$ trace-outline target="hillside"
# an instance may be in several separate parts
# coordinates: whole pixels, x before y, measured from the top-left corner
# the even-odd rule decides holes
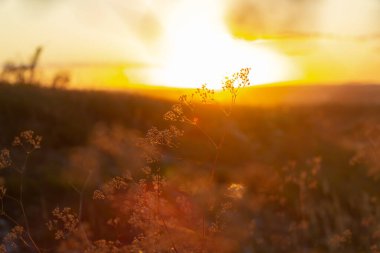
[[[380,98],[380,85],[372,84],[359,84],[323,85],[289,85],[280,83],[266,85],[252,86],[241,90],[239,97],[239,104],[255,106],[300,105],[340,104],[345,105],[368,105],[379,104]],[[154,86],[149,87],[144,86],[140,89],[125,89],[129,92],[158,99],[164,98],[171,100],[176,100],[181,94],[194,92],[190,89],[183,89],[164,87],[155,88]]]
[[[18,86],[0,85],[0,143],[9,143],[18,132],[27,129],[31,129],[44,136],[44,145],[47,150],[68,149],[87,144],[95,128],[100,125],[104,125],[108,127],[118,126],[135,131],[140,134],[144,134],[149,128],[156,126],[161,128],[167,126],[168,122],[163,121],[163,114],[171,108],[175,101],[154,99],[138,94],[95,91],[59,90],[27,86]],[[336,86],[328,87],[317,86],[313,87],[252,87],[239,94],[237,108],[229,124],[232,136],[250,143],[256,147],[264,146],[268,151],[262,150],[264,157],[274,155],[269,151],[276,147],[278,153],[289,152],[279,138],[296,138],[290,142],[301,140],[303,135],[309,135],[311,131],[315,130],[313,141],[318,138],[329,139],[325,135],[330,132],[334,132],[334,139],[339,140],[340,135],[352,134],[368,122],[378,121],[377,116],[380,106],[377,99],[380,95],[380,87],[374,86]],[[210,129],[220,123],[220,115],[202,109],[199,116],[205,119],[201,122],[206,129]],[[314,151],[304,141],[305,146],[296,152],[296,145],[292,151],[295,156],[302,156],[307,149],[310,156]],[[274,144],[259,144],[263,141],[267,142],[273,134],[280,134]],[[249,106],[246,104],[265,105],[270,104],[269,100],[276,101],[270,106]],[[183,92],[170,89],[173,94]],[[197,135],[193,142],[202,137]],[[240,154],[247,154],[251,151],[245,151]],[[169,93],[164,90],[159,93]]]
[[[230,118],[225,118],[217,106],[196,105],[193,116],[197,126],[171,122],[184,131],[184,135],[173,148],[163,147],[160,172],[171,181],[169,200],[188,188],[197,200],[197,189],[202,186],[202,179],[208,177],[209,168],[216,165],[215,187],[223,191],[223,187],[233,182],[246,188],[245,197],[235,203],[239,213],[233,223],[236,230],[255,220],[259,229],[258,236],[268,243],[251,246],[266,252],[283,246],[272,240],[273,233],[281,237],[288,235],[283,227],[292,226],[292,220],[298,221],[297,210],[298,193],[297,186],[288,183],[289,175],[303,176],[314,162],[318,163],[318,188],[310,193],[309,200],[313,203],[309,213],[312,229],[308,233],[305,242],[316,241],[326,250],[326,241],[333,231],[338,233],[348,226],[353,233],[370,234],[373,228],[362,228],[358,222],[368,214],[368,210],[357,204],[358,199],[366,200],[363,196],[379,197],[380,188],[376,180],[380,175],[375,156],[365,156],[366,160],[352,163],[357,157],[363,158],[361,151],[371,139],[377,144],[380,107],[377,100],[379,88],[375,86],[342,86],[332,87],[253,87],[241,94]],[[29,129],[42,136],[42,148],[33,153],[29,162],[25,186],[28,190],[25,202],[34,232],[43,230],[50,211],[58,206],[76,206],[78,202],[76,188],[82,186],[90,170],[92,176],[86,187],[85,198],[92,199],[92,192],[112,177],[128,172],[135,177],[141,176],[145,161],[143,156],[144,150],[138,145],[148,130],[154,127],[165,129],[171,123],[163,120],[163,116],[176,102],[151,98],[136,94],[95,91],[81,91],[50,89],[23,85],[19,86],[0,85],[0,147],[9,146],[16,135],[21,131]],[[84,211],[85,220],[95,229],[94,238],[110,237],[110,232],[99,224],[107,221],[105,216],[99,217],[99,210],[106,214],[111,212],[115,206],[105,206],[87,200]],[[1,177],[5,178],[9,194],[17,194],[18,175],[3,169]],[[252,91],[250,104],[263,105],[264,98],[270,98],[276,101],[272,106],[250,106],[239,101],[248,101],[247,94]],[[220,151],[210,144],[209,138],[217,139],[224,135]],[[367,244],[365,239],[356,238],[351,253]],[[37,237],[40,242],[48,245],[52,244],[42,232]],[[279,196],[288,200],[285,208],[283,202],[270,202]],[[285,210],[286,220],[277,215],[277,210]],[[240,233],[228,236],[241,242]],[[220,152],[217,163],[213,162],[214,152]],[[126,243],[130,243],[130,235],[119,239]],[[331,222],[320,227],[317,219]],[[20,155],[16,152],[15,161],[23,162]],[[13,213],[15,203],[9,205],[8,212]],[[248,238],[246,246],[253,242]]]

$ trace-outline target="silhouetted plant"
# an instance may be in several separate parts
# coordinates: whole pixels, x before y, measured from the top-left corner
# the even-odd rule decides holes
[[[18,192],[18,196],[16,197],[9,195],[5,186],[1,186],[1,214],[4,218],[13,223],[14,227],[3,239],[2,249],[9,250],[16,247],[15,241],[18,240],[22,242],[24,246],[36,252],[41,252],[41,251],[32,236],[24,201],[24,196],[25,192],[24,187],[24,180],[28,162],[31,154],[36,150],[40,148],[42,137],[34,134],[31,130],[20,132],[20,135],[15,137],[12,144],[16,148],[20,148],[23,154],[22,162],[19,165],[11,160],[11,152],[7,149],[3,149],[0,156],[0,168],[4,169],[9,168],[19,174],[20,179]],[[9,201],[16,202],[22,217],[13,217],[4,210],[5,205]],[[22,222],[18,222],[21,218]]]
[[[34,53],[29,63],[24,64],[24,63],[17,64],[10,62],[5,63],[3,67],[2,74],[1,72],[0,79],[3,81],[11,83],[24,84],[35,84],[36,82],[35,75],[35,71],[39,61],[43,48],[40,46],[36,48]]]
[[[69,84],[71,80],[71,78],[69,73],[65,71],[58,71],[54,76],[51,83],[51,87],[55,89],[66,89]]]

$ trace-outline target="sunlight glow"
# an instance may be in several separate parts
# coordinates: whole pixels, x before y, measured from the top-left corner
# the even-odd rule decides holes
[[[164,39],[167,46],[167,53],[165,57],[158,67],[152,68],[149,73],[150,81],[159,85],[179,87],[198,87],[205,82],[211,88],[217,89],[221,87],[221,81],[224,77],[245,67],[251,67],[251,79],[253,84],[263,84],[284,81],[296,78],[297,72],[295,68],[289,60],[274,50],[264,46],[250,42],[234,39],[228,32],[222,18],[220,9],[215,1],[206,0],[200,4],[198,1],[185,1],[180,4],[174,16],[168,18],[167,23],[167,32]]]

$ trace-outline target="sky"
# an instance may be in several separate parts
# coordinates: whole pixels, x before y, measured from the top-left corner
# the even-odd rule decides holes
[[[107,0],[0,0],[0,64],[9,61],[18,63],[27,62],[36,47],[40,45],[44,48],[40,64],[46,72],[67,69],[74,77],[74,85],[85,85],[97,88],[117,87],[121,88],[131,83],[139,83],[185,87],[197,86],[205,82],[217,87],[223,77],[243,67],[252,67],[252,83],[263,84],[282,82],[306,84],[339,83],[380,83],[378,68],[380,64],[380,0]]]

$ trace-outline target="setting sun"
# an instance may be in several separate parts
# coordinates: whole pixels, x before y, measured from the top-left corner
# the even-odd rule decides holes
[[[176,87],[185,87],[190,88],[199,87],[200,84],[205,83],[210,87],[216,89],[221,89],[221,79],[231,73],[231,70],[237,70],[244,67],[249,67],[253,69],[251,76],[253,81],[252,84],[264,84],[285,81],[295,77],[295,72],[291,65],[285,58],[273,51],[263,48],[252,46],[242,48],[234,47],[234,44],[240,43],[231,39],[230,43],[215,44],[215,46],[209,45],[201,45],[192,51],[181,50],[177,52],[179,54],[173,54],[171,58],[163,68],[158,68],[152,76],[159,84]],[[195,45],[190,41],[186,42],[190,44],[183,44],[182,47],[186,48],[186,45]],[[230,48],[224,53],[225,48]]]
[[[207,1],[207,3],[202,3],[203,11],[196,11],[201,9],[200,2],[190,2],[184,2],[178,5],[174,15],[166,19],[166,32],[163,36],[163,41],[166,51],[161,59],[158,67],[151,68],[149,72],[150,83],[166,86],[179,87],[199,87],[200,84],[205,83],[210,87],[217,89],[221,87],[220,81],[227,75],[244,67],[249,67],[253,69],[252,76],[253,84],[264,84],[285,81],[298,78],[298,72],[295,66],[286,56],[267,46],[260,44],[260,41],[256,42],[249,42],[233,38],[226,27],[221,16],[222,12],[215,1]],[[197,13],[196,19],[192,16]]]

